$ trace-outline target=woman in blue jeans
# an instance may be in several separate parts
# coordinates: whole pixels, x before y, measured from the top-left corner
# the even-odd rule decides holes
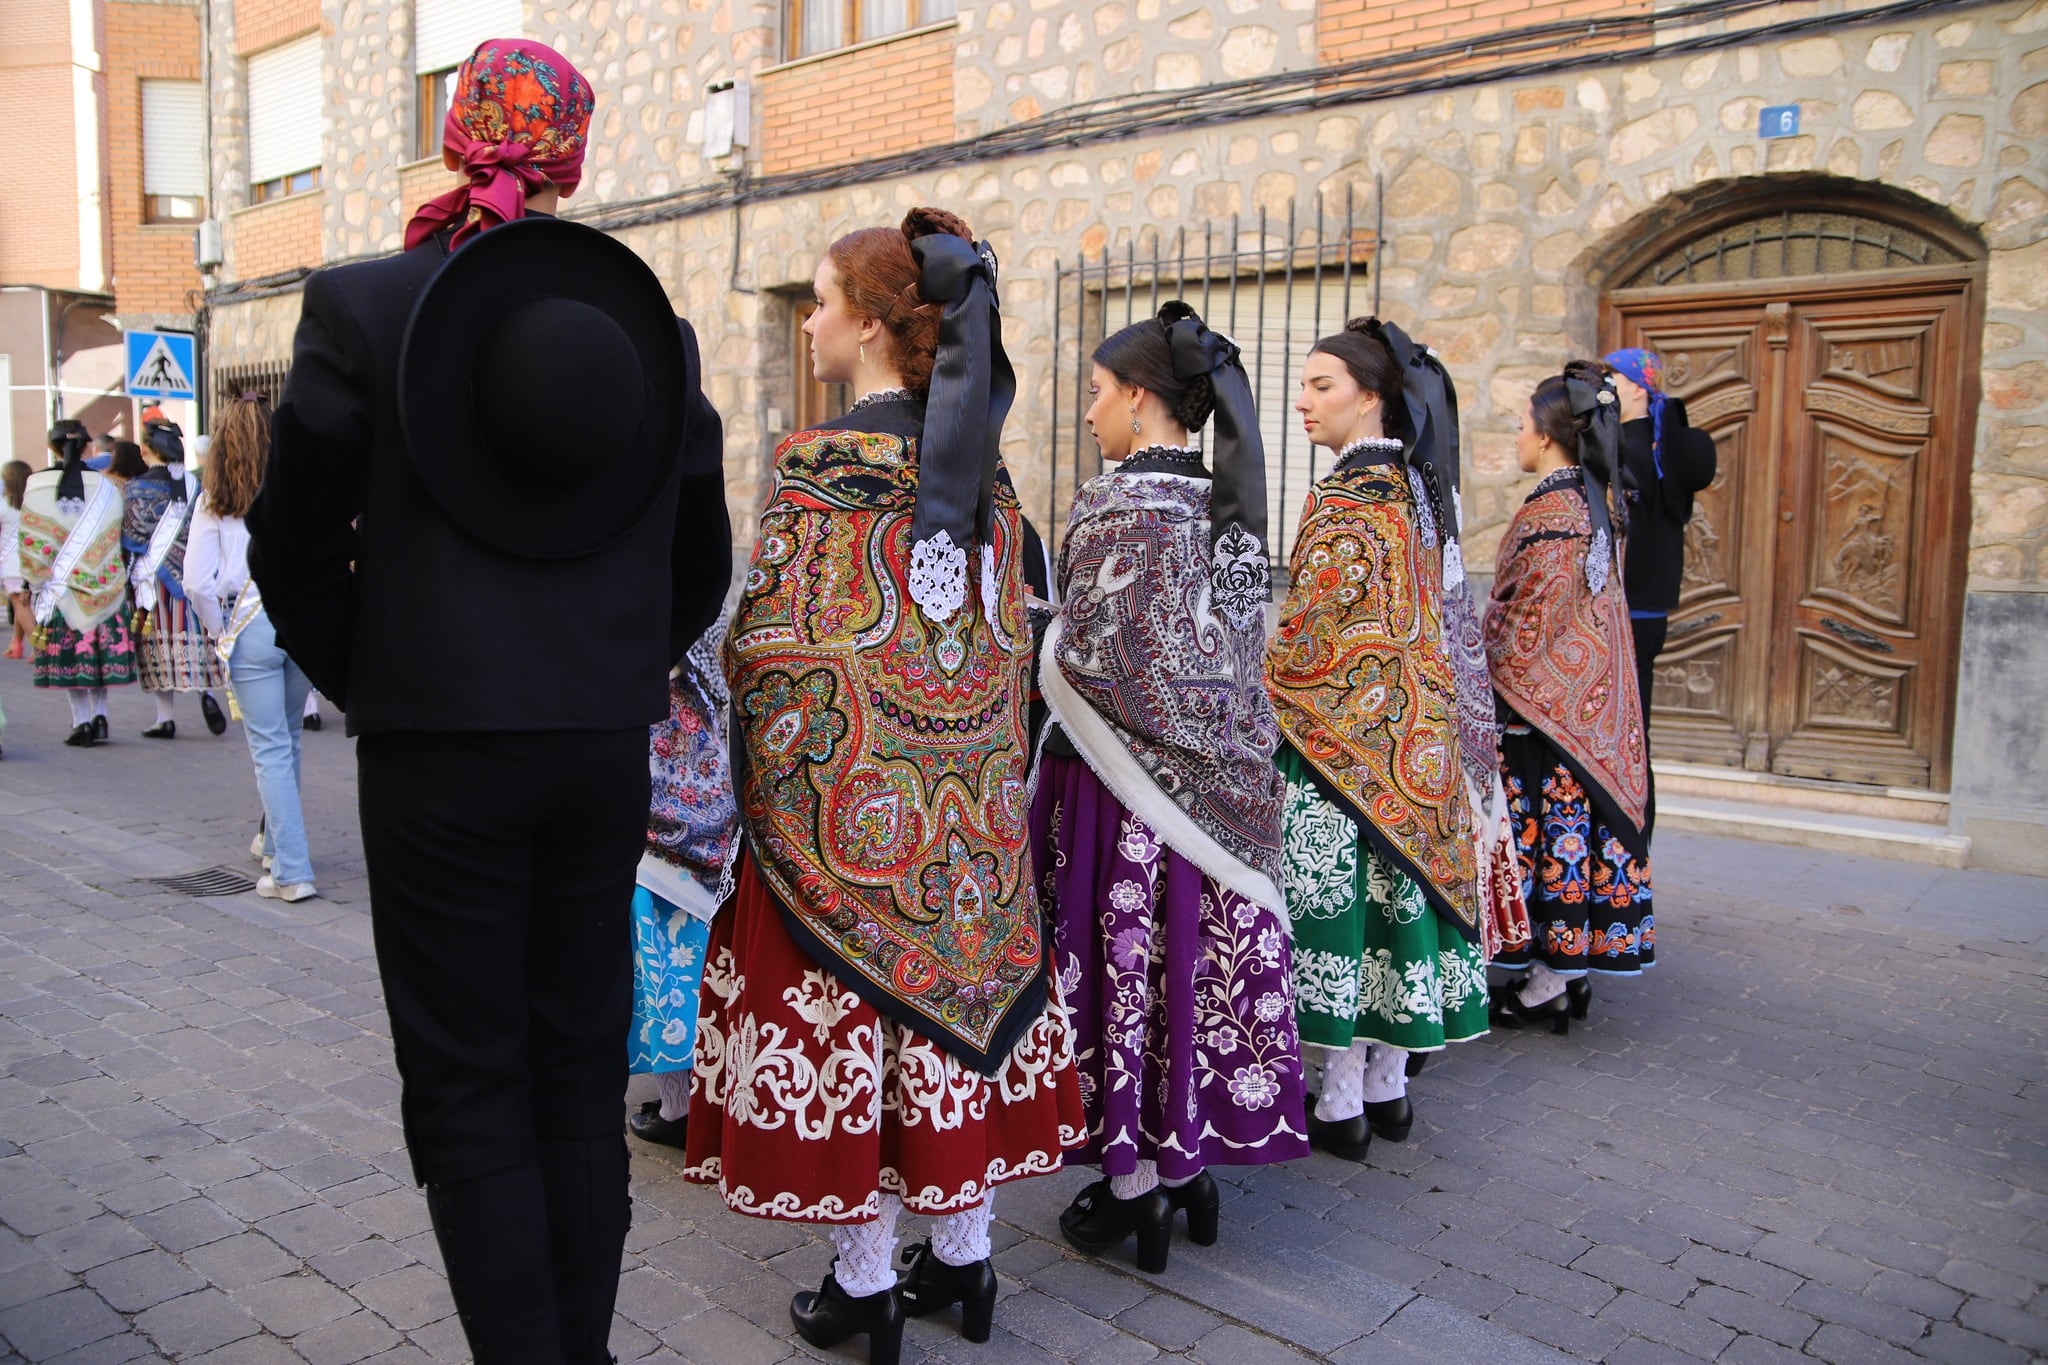
[[[266,817],[259,847],[267,872],[257,883],[258,895],[291,902],[316,896],[300,798],[301,727],[310,681],[279,645],[247,569],[248,534],[243,519],[262,482],[271,442],[271,410],[262,396],[244,395],[229,404],[210,447],[206,487],[193,513],[185,570],[186,594],[227,662],[233,700],[241,713]]]

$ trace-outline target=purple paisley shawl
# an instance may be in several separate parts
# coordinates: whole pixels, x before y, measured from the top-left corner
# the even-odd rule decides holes
[[[670,713],[667,720],[651,727],[649,756],[651,795],[646,849],[637,878],[640,885],[697,918],[709,919],[732,892],[739,832],[739,815],[732,783],[728,747],[730,696],[719,661],[728,617],[724,612],[688,652],[670,684]]]
[[[1225,886],[1265,907],[1285,908],[1278,889],[1283,783],[1273,759],[1280,734],[1263,682],[1263,611],[1236,625],[1216,602],[1210,550],[1210,482],[1169,473],[1111,473],[1091,479],[1076,496],[1059,562],[1061,614],[1046,638],[1040,679],[1051,711],[1090,766],[1119,801],[1150,824],[1168,846]]]

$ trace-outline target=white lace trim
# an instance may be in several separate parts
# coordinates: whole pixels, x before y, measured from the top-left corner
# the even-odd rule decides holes
[[[1459,540],[1453,538],[1445,545],[1443,557],[1443,575],[1444,585],[1447,590],[1455,589],[1463,585],[1466,579],[1466,573]]]
[[[1608,583],[1612,559],[1611,544],[1607,531],[1603,528],[1595,531],[1586,561],[1587,580],[1592,591],[1596,594],[1602,593]]]
[[[1232,524],[1217,540],[1213,550],[1213,595],[1218,609],[1231,625],[1242,628],[1262,619],[1270,596],[1270,566],[1261,542],[1240,524]]]
[[[1435,550],[1439,542],[1437,523],[1427,484],[1421,470],[1412,465],[1406,467],[1407,477],[1417,512],[1417,518],[1424,544],[1428,549]]]
[[[1363,437],[1346,444],[1338,453],[1337,463],[1341,464],[1356,454],[1364,453],[1400,455],[1404,449],[1403,443],[1396,438],[1380,437]]]
[[[847,416],[863,409],[883,402],[911,400],[914,396],[911,390],[899,387],[873,390],[854,400],[847,409]]]
[[[955,545],[948,531],[942,529],[933,536],[914,545],[908,579],[908,589],[913,600],[931,620],[944,624],[965,605],[967,585],[967,555],[965,549]]]
[[[1003,631],[1001,617],[1001,584],[998,574],[994,544],[986,544],[981,547],[981,569],[980,586],[983,614],[996,641],[1007,652],[1017,652],[1018,643]]]

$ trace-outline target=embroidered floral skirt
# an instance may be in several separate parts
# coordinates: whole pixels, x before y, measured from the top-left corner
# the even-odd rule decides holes
[[[150,632],[135,637],[135,652],[141,686],[149,692],[217,690],[224,687],[223,669],[213,651],[214,642],[187,603],[165,595],[150,616]]]
[[[1377,851],[1346,812],[1326,799],[1310,778],[1307,761],[1283,743],[1277,759],[1288,786],[1283,821],[1283,886],[1292,923],[1296,1012],[1302,1042],[1340,1049],[1362,1039],[1414,1051],[1432,1051],[1488,1032],[1484,953],[1430,906],[1419,886]]]
[[[994,1077],[982,1076],[911,1029],[878,1013],[803,952],[789,934],[773,896],[748,854],[739,871],[735,896],[712,924],[699,1015],[685,1177],[719,1186],[729,1208],[745,1214],[796,1222],[857,1223],[876,1217],[882,1193],[896,1194],[913,1213],[939,1215],[975,1207],[997,1184],[1056,1171],[1085,1135],[1064,1009],[1056,989],[1046,1011],[1028,1027]]]
[[[43,646],[35,651],[33,661],[33,686],[44,688],[88,688],[130,684],[137,680],[136,660],[131,633],[123,613],[118,611],[90,631],[80,632],[62,624],[61,616],[50,623]]]
[[[1501,749],[1510,820],[1517,833],[1519,870],[1534,941],[1519,950],[1502,950],[1496,964],[1513,968],[1540,960],[1556,972],[1634,974],[1654,964],[1655,932],[1647,842],[1619,837],[1580,778],[1544,736],[1525,725],[1511,724],[1502,732]]]
[[[1154,1160],[1166,1178],[1189,1177],[1209,1165],[1270,1163],[1307,1156],[1302,1073],[1290,982],[1287,928],[1284,917],[1223,887],[1159,841],[1148,825],[1121,805],[1080,758],[1047,755],[1040,774],[1031,830],[1061,986],[1069,1010],[1090,1138],[1079,1159],[1099,1163],[1106,1175],[1130,1174],[1139,1159]]]
[[[700,986],[710,925],[644,888],[636,886],[631,907],[635,969],[634,1016],[628,1047],[630,1072],[637,1074],[674,1072],[691,1068],[697,1029]]]

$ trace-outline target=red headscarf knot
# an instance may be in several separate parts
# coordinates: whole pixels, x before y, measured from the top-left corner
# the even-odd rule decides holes
[[[457,155],[467,183],[424,204],[407,225],[404,244],[409,250],[455,222],[454,246],[493,226],[524,216],[526,193],[551,184],[568,191],[579,183],[594,95],[587,81],[563,56],[543,44],[520,39],[496,39],[480,44],[458,73],[456,90],[444,126],[443,147]]]

